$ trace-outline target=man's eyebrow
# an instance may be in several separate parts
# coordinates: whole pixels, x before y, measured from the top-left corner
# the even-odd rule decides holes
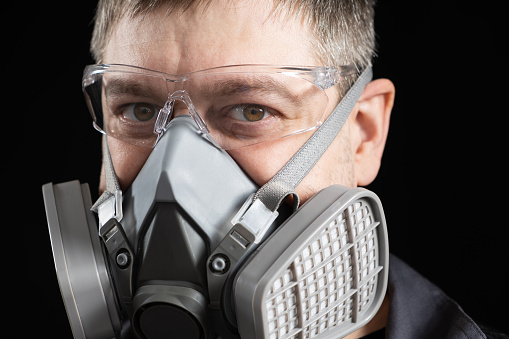
[[[285,99],[295,102],[300,101],[296,97],[296,93],[292,93],[285,85],[269,77],[262,77],[264,78],[246,79],[247,80],[239,79],[227,79],[215,82],[210,86],[206,88],[200,88],[201,94],[206,98],[216,98],[219,96],[227,96],[251,93],[258,94],[275,94]]]
[[[115,79],[109,79],[105,85],[105,97],[114,97],[123,95],[128,94],[135,96],[142,97],[154,97],[160,90],[159,86],[155,86],[132,79],[113,78]],[[161,84],[163,84],[163,80],[158,79],[155,81],[161,81]],[[165,93],[166,91],[166,87],[164,87]]]

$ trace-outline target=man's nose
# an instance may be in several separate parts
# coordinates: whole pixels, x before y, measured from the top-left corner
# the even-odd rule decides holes
[[[206,125],[198,113],[192,101],[190,96],[186,90],[178,90],[171,94],[168,98],[168,103],[171,103],[168,106],[168,114],[172,115],[168,118],[172,118],[178,115],[187,114],[191,115],[201,131],[207,131]]]
[[[175,100],[173,109],[173,113],[171,118],[173,118],[179,115],[185,114],[189,115],[190,114],[189,109],[186,103],[180,100]]]

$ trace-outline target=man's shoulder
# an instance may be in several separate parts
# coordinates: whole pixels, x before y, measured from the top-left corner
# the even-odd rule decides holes
[[[481,324],[478,325],[485,334],[487,338],[488,339],[509,339],[509,335],[506,334],[498,331],[498,330],[488,327],[484,326]]]
[[[395,256],[391,254],[389,269],[389,287],[388,292],[391,302],[387,327],[388,338],[453,338],[462,339],[487,338],[485,334],[481,329],[463,310],[459,305],[450,298],[439,288]]]

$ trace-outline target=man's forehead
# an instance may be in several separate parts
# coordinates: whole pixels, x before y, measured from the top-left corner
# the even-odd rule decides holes
[[[286,18],[274,14],[271,4],[259,5],[257,1],[242,1],[226,7],[225,2],[214,2],[206,6],[202,4],[195,5],[184,11],[170,11],[163,6],[152,12],[133,16],[125,15],[115,25],[107,42],[103,61],[107,63],[123,63],[152,68],[171,73],[177,73],[176,69],[161,68],[162,65],[167,65],[169,61],[173,64],[187,62],[200,61],[201,67],[206,68],[232,64],[255,63],[300,65],[310,65],[317,64],[310,57],[312,35],[301,20]],[[198,70],[180,68],[180,73]]]

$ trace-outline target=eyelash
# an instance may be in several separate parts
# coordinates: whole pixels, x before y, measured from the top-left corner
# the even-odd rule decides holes
[[[275,115],[271,111],[271,109],[265,106],[257,104],[242,104],[231,107],[229,110],[230,114],[235,116],[240,121],[251,122],[249,123],[261,121],[265,119],[270,116]],[[264,113],[260,118],[258,113]]]
[[[122,115],[125,118],[131,121],[142,122],[150,121],[151,120],[157,117],[157,115],[159,112],[161,108],[159,106],[144,102],[136,102],[134,103],[133,103],[122,105],[119,111],[118,115]],[[152,111],[152,115],[147,119],[139,119],[141,118],[135,116],[138,113],[134,111],[136,109],[136,105],[145,105],[145,108],[150,105],[149,109]],[[131,118],[126,116],[126,111],[129,107],[133,107],[133,112],[130,113],[133,115]],[[132,118],[136,118],[136,120],[132,119]]]

